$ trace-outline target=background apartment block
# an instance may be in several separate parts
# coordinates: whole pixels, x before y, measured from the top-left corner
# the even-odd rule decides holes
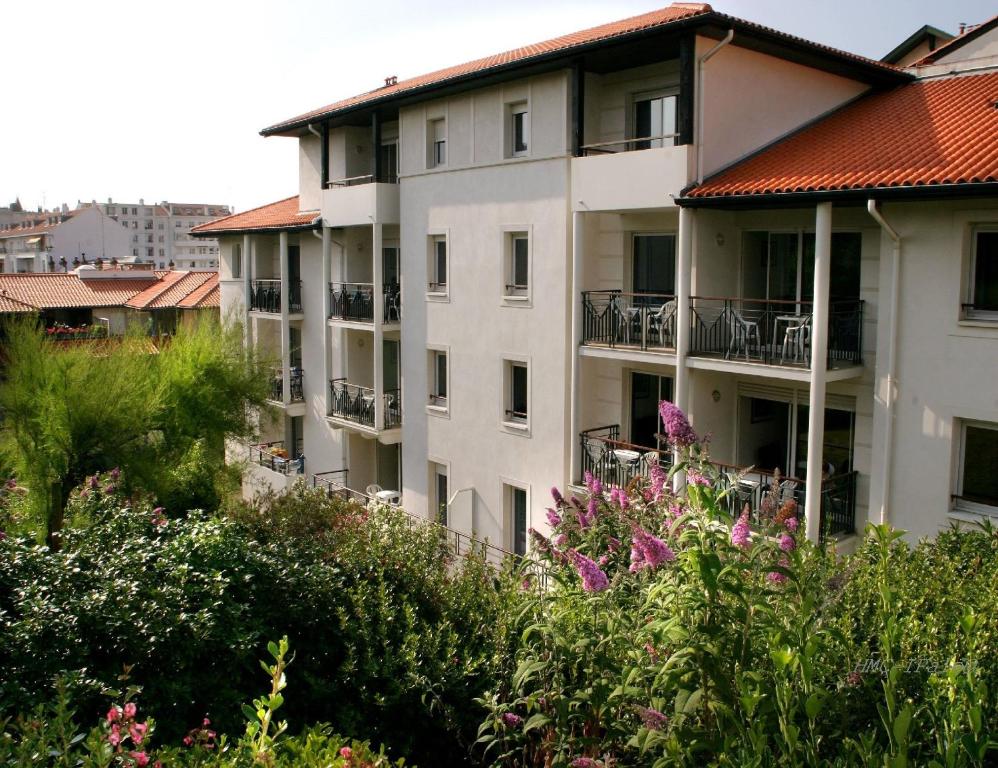
[[[170,268],[199,269],[218,267],[218,242],[212,239],[195,239],[189,232],[196,226],[231,213],[229,206],[214,204],[184,204],[164,202],[148,205],[141,199],[136,203],[116,203],[110,197],[106,203],[80,203],[79,208],[96,207],[128,230],[130,242],[128,253],[136,260],[153,263],[160,269]]]
[[[544,531],[549,488],[577,485],[588,471],[617,486],[672,462],[656,407],[665,398],[685,409],[737,489],[730,504],[755,503],[779,470],[803,511],[809,537],[835,536],[847,547],[868,519],[929,535],[955,518],[998,514],[998,403],[994,399],[998,304],[998,168],[993,157],[998,55],[994,20],[938,45],[908,70],[817,45],[716,12],[705,4],[676,3],[665,9],[379,88],[267,128],[262,133],[299,139],[300,195],[196,228],[194,235],[220,238],[222,304],[248,319],[247,340],[273,357],[277,418],[248,449],[249,483],[282,487],[298,476],[339,491],[398,492],[406,509],[524,552],[529,526]]]

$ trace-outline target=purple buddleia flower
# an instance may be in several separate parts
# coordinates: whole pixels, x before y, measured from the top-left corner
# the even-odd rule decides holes
[[[568,554],[572,562],[582,579],[584,590],[588,592],[600,592],[606,590],[609,586],[609,581],[607,576],[594,561],[573,549],[569,549]]]
[[[603,764],[599,761],[588,757],[577,757],[570,764],[570,768],[603,768]]]
[[[523,718],[513,713],[508,712],[501,715],[501,719],[504,725],[509,728],[518,728],[523,724]]]
[[[736,546],[742,548],[747,548],[750,544],[749,509],[747,503],[731,531],[731,543]]]
[[[634,572],[646,568],[653,570],[663,563],[672,562],[676,559],[675,553],[665,542],[636,525],[633,530],[630,571]]]
[[[782,533],[779,538],[779,546],[782,551],[787,552],[793,551],[796,547],[796,542],[792,536],[787,533]]]
[[[661,712],[653,708],[640,706],[636,708],[643,725],[649,730],[664,731],[667,726],[669,721],[668,717]]]
[[[579,511],[577,514],[578,521],[580,529],[585,530],[591,525],[591,521],[588,515],[583,511]]]
[[[591,495],[600,495],[602,492],[602,484],[599,478],[595,476],[587,470],[584,475],[585,484]]]
[[[557,547],[563,547],[567,543],[568,539],[567,534],[562,533],[555,536],[552,540],[553,545]]]
[[[697,435],[691,426],[682,410],[670,402],[664,400],[660,402],[659,411],[669,444],[677,448],[684,448],[694,444],[698,441]]]
[[[658,500],[666,483],[666,473],[656,463],[650,468],[651,490],[653,500]]]
[[[622,511],[626,511],[629,506],[629,500],[626,491],[618,487],[613,487],[610,492],[610,497],[611,503],[616,503]]]
[[[779,584],[783,583],[788,579],[785,573],[778,571],[770,571],[767,575],[766,579],[772,583]],[[789,560],[785,555],[779,560],[779,565],[785,568],[789,566]]]
[[[117,481],[120,476],[120,470],[117,466],[110,471],[110,476],[113,481]]]
[[[608,542],[608,548],[611,553],[618,551],[621,545],[620,540],[614,537],[609,537]]]
[[[710,482],[708,478],[696,469],[688,468],[686,472],[687,483],[691,485],[705,486],[709,486]]]
[[[549,507],[546,511],[547,520],[550,527],[554,528],[559,526],[562,522],[560,515],[554,510]]]
[[[790,517],[785,521],[785,525],[788,530],[792,533],[796,532],[798,527],[798,521],[796,517]]]
[[[596,520],[598,513],[598,498],[595,496],[590,496],[587,507],[587,517],[591,522]]]
[[[565,504],[565,500],[557,487],[551,487],[551,494],[556,506],[560,507]]]

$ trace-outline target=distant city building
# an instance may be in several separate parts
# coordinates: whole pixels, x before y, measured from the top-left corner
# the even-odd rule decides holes
[[[131,257],[130,236],[118,223],[96,207],[69,211],[64,208],[60,211],[45,211],[17,217],[15,222],[0,224],[0,271],[7,273],[50,272],[65,272],[85,263],[126,261]]]
[[[218,268],[218,240],[195,240],[189,233],[193,227],[232,213],[230,206],[200,203],[170,203],[165,201],[147,205],[142,198],[136,203],[116,203],[109,197],[106,203],[79,203],[79,208],[95,207],[116,221],[129,232],[128,254],[136,261],[151,262],[161,269],[176,267],[193,269]]]

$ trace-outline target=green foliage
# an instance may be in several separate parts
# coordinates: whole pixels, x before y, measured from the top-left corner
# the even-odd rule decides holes
[[[15,469],[19,482],[29,489],[39,524],[53,546],[57,546],[68,491],[89,476],[118,466],[126,471],[130,483],[160,496],[176,495],[177,500],[215,501],[205,490],[214,482],[202,478],[191,486],[190,473],[162,472],[162,467],[197,467],[202,476],[211,461],[220,466],[225,437],[250,434],[249,407],[265,403],[267,385],[262,363],[243,349],[239,327],[220,327],[217,322],[205,321],[183,329],[158,352],[144,336],[132,334],[120,340],[55,346],[37,325],[21,321],[7,326],[8,377],[0,386],[0,406],[5,414],[3,456]]]
[[[785,501],[778,483],[767,495],[748,536],[748,516],[733,520],[728,511],[730,490],[696,445],[680,465],[691,481],[678,497],[669,492],[664,474],[608,494],[593,480],[586,500],[555,501],[552,539],[535,536],[535,548],[552,571],[553,589],[531,591],[521,613],[515,672],[481,700],[488,712],[479,729],[480,754],[494,766],[817,766],[977,766],[993,764],[998,730],[994,654],[998,640],[998,536],[993,529],[942,533],[937,542],[907,547],[900,532],[873,527],[857,554],[842,559],[797,537],[795,504]]]
[[[403,513],[389,509],[371,511],[300,488],[232,521],[194,513],[181,520],[156,516],[141,499],[130,509],[91,509],[92,525],[67,532],[64,550],[55,554],[24,539],[0,541],[0,699],[6,712],[27,711],[56,674],[76,671],[71,693],[85,715],[94,715],[124,664],[133,665],[129,674],[155,708],[159,732],[166,743],[175,743],[208,714],[223,732],[237,732],[241,704],[257,686],[258,663],[269,638],[287,636],[295,650],[296,694],[281,710],[282,717],[297,723],[329,722],[338,732],[363,733],[424,764],[460,764],[466,757],[480,716],[472,701],[493,685],[510,656],[500,652],[516,590],[511,578],[500,579],[477,558],[452,563],[435,530],[411,526]],[[272,529],[266,521],[271,510],[281,510]]]

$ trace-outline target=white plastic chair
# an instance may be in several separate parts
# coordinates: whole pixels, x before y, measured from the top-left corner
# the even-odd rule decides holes
[[[811,317],[810,315],[803,315],[799,324],[788,326],[785,333],[781,355],[781,363],[788,357],[788,352],[791,352],[794,360],[799,362],[805,360],[805,351],[809,342]]]
[[[376,498],[376,495],[383,490],[381,486],[376,484],[369,484],[365,490],[365,494],[372,499]]]
[[[756,322],[747,320],[736,310],[732,308],[728,312],[729,331],[731,335],[728,352],[729,358],[733,352],[736,357],[744,351],[746,362],[749,358],[749,350],[753,340],[758,349],[761,345],[758,326]]]

